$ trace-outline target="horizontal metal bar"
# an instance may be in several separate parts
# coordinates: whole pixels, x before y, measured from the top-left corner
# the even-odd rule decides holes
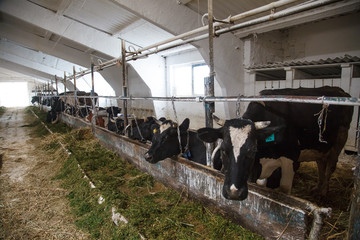
[[[227,97],[223,96],[207,97],[200,96],[198,97],[137,97],[129,96],[131,97],[115,96],[78,96],[78,98],[106,98],[122,100],[142,100],[165,101],[191,102],[250,102],[256,101],[269,102],[284,102],[301,103],[322,104],[341,105],[356,106],[360,106],[360,99],[353,97],[337,97],[315,96],[301,96],[279,95],[267,95],[265,96],[231,96]],[[50,98],[56,95],[45,95],[44,98]],[[68,98],[75,98],[75,96],[65,96]]]

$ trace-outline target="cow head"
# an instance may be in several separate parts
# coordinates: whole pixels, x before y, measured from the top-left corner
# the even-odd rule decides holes
[[[257,149],[257,142],[256,129],[264,128],[270,124],[270,122],[257,122],[255,123],[247,119],[232,119],[230,120],[222,121],[223,127],[218,129],[210,128],[202,128],[197,131],[200,139],[209,143],[215,142],[219,138],[223,140],[223,141],[220,147],[221,157],[223,164],[225,179],[223,187],[223,196],[228,199],[235,200],[244,200],[248,194],[248,188],[247,181],[251,172],[255,160],[255,156]]]
[[[159,121],[159,128],[154,128],[154,124],[151,128],[154,130],[154,135],[152,139],[152,144],[149,150],[145,154],[145,160],[151,163],[155,163],[166,158],[175,156],[180,153],[180,147],[179,145],[177,124],[170,120],[166,120],[162,122]],[[190,120],[186,118],[179,127],[181,139],[181,142],[185,145],[186,141],[187,131],[189,127]]]

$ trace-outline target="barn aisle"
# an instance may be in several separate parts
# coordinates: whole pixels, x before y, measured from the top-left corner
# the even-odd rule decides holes
[[[88,235],[76,229],[72,219],[69,214],[68,205],[66,198],[67,192],[58,186],[58,183],[50,180],[56,173],[55,169],[59,167],[59,163],[52,161],[51,156],[45,155],[44,151],[40,149],[39,144],[40,139],[31,135],[29,125],[35,118],[27,116],[24,108],[8,108],[6,112],[0,117],[0,231],[0,239],[88,239]]]

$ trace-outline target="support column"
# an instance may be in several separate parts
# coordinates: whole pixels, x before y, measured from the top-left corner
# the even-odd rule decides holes
[[[209,77],[205,78],[205,97],[213,97],[214,95],[214,79],[215,75],[214,66],[214,51],[213,47],[214,43],[213,42],[214,38],[213,17],[213,2],[212,0],[208,0],[208,17],[209,45],[209,66],[210,70]],[[212,115],[215,110],[215,106],[214,102],[205,102],[205,115],[206,127],[213,127],[213,122]],[[212,152],[214,147],[212,143],[206,143],[206,156],[207,166],[212,166],[211,159]]]
[[[122,55],[122,69],[123,87],[123,96],[126,97],[128,96],[127,91],[127,74],[126,61],[126,57],[125,42],[123,39],[121,43]],[[127,115],[128,115],[127,110],[127,100],[123,100],[124,123],[125,128],[128,124],[128,120]],[[125,134],[126,136],[126,133]]]

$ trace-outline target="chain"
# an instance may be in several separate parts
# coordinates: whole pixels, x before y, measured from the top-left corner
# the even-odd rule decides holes
[[[242,97],[244,96],[239,94],[237,99],[236,106],[236,114],[237,118],[241,118],[240,113],[240,109],[241,97]]]

